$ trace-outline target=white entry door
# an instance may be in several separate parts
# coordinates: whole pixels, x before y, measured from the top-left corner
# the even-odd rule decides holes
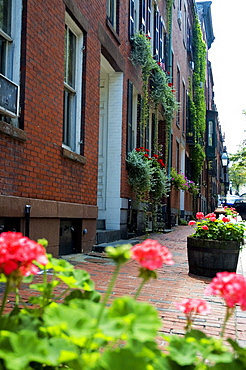
[[[108,142],[107,144],[108,130],[108,74],[102,74],[100,81],[100,110],[99,133],[99,145],[98,168],[98,193],[97,197],[98,197],[97,201],[99,214],[98,215],[98,219],[105,219],[106,201],[106,192],[107,160],[107,150]]]

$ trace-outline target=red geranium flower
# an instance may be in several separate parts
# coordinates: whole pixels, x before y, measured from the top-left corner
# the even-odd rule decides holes
[[[150,239],[146,239],[145,241],[132,247],[131,251],[132,253],[132,258],[140,263],[141,266],[149,270],[154,270],[160,268],[164,264],[172,265],[174,263],[172,259],[172,255],[171,254],[166,247],[161,245],[155,240]]]
[[[196,219],[203,219],[204,217],[204,213],[202,212],[197,212],[196,215]]]
[[[205,290],[205,294],[218,296],[222,297],[225,301],[228,307],[232,308],[239,304],[242,310],[246,311],[246,279],[242,275],[234,273],[224,272],[220,272],[222,273],[217,273],[215,279],[214,277],[212,281]]]
[[[204,230],[209,230],[209,229],[207,225],[203,225],[200,227]]]
[[[18,232],[5,232],[0,235],[0,273],[4,273],[5,275],[9,275],[13,273],[17,276],[27,276],[31,274],[36,274],[39,270],[37,266],[33,264],[34,260],[43,265],[47,265],[48,261],[45,248],[41,245],[35,242],[24,236]]]

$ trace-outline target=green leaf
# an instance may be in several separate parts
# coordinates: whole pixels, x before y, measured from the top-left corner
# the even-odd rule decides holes
[[[134,349],[124,348],[120,348],[113,351],[107,351],[103,353],[102,357],[99,362],[101,365],[100,369],[111,370],[120,370],[124,369],[139,370],[147,370],[152,368],[148,366],[150,365],[148,363],[148,358],[141,357],[137,354],[134,351]]]
[[[141,342],[152,340],[156,337],[157,331],[160,326],[160,321],[156,309],[152,306],[146,303],[142,302],[138,302],[133,299],[129,297],[121,297],[116,299],[115,299],[112,305],[109,309],[109,315],[111,318],[115,318],[123,325],[124,325],[128,336],[133,339],[135,338]]]
[[[172,360],[183,366],[190,365],[194,364],[197,358],[197,349],[195,341],[191,341],[188,339],[184,337],[182,337],[174,336],[170,338],[170,343],[168,347],[169,351],[169,355]]]
[[[83,299],[90,300],[97,303],[98,302],[100,301],[101,295],[96,291],[86,291],[82,292],[81,290],[74,290],[71,292],[65,297],[64,302],[64,303],[68,303],[70,301],[74,299]]]
[[[56,276],[65,283],[69,288],[74,289],[82,289],[86,291],[93,291],[94,289],[94,283],[90,278],[90,276],[86,271],[78,269],[73,269],[75,270],[61,272]]]
[[[123,264],[129,260],[131,256],[131,251],[132,245],[130,244],[126,244],[122,245],[119,245],[115,247],[109,246],[105,248],[108,257],[112,259],[116,264]]]
[[[38,338],[36,332],[27,330],[23,330],[18,332],[18,334],[5,331],[1,331],[0,344],[0,358],[3,359],[6,365],[6,369],[11,370],[26,370],[31,362],[36,362],[53,366],[60,364],[57,362],[59,353],[56,351],[51,352],[47,340],[41,339]]]

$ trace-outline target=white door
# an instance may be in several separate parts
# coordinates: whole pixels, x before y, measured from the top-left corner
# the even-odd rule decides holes
[[[99,133],[99,141],[98,174],[98,190],[97,201],[99,214],[98,215],[98,219],[105,219],[106,201],[106,186],[107,164],[107,150],[108,122],[108,74],[102,74],[100,81],[100,110]]]

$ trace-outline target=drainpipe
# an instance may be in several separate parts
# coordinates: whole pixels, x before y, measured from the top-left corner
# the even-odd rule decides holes
[[[29,205],[25,205],[25,236],[28,237],[29,237],[30,231],[30,212],[31,206]]]
[[[173,7],[173,3],[171,0],[171,6],[169,14],[169,27],[168,48],[168,64],[167,69],[169,73],[171,79],[170,83],[172,80],[172,62],[173,64],[172,57],[172,19]],[[168,131],[168,163],[167,172],[168,178],[171,183],[171,178],[170,174],[171,170],[171,161],[172,149],[171,144],[172,146],[171,136],[172,124],[171,124]],[[171,230],[171,190],[167,199],[167,228]]]

